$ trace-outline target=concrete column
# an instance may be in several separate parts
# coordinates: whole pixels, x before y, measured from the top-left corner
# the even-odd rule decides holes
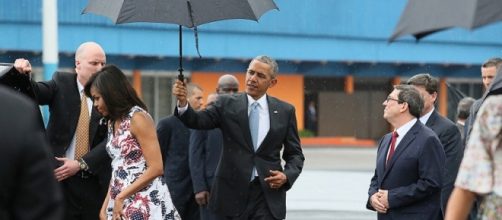
[[[140,70],[133,70],[133,75],[132,73],[133,80],[132,78],[133,86],[133,87],[136,91],[136,94],[137,92],[139,98],[142,98],[142,85],[141,74]]]
[[[439,112],[442,116],[447,117],[448,111],[448,89],[445,78],[441,78],[439,82],[439,92],[437,100],[438,104]]]
[[[42,18],[43,48],[42,58],[43,64],[43,76],[44,80],[48,80],[52,78],[52,74],[57,70],[58,66],[58,31],[57,8],[57,0],[43,0],[42,5],[42,12],[43,20]],[[49,113],[47,107],[44,107],[43,110],[44,122],[47,123],[49,117]]]

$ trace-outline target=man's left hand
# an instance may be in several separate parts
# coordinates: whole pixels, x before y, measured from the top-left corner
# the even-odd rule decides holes
[[[275,170],[269,170],[270,176],[266,177],[264,180],[269,184],[270,188],[274,189],[278,189],[284,185],[287,181],[287,177],[286,176],[283,172]]]
[[[63,165],[54,170],[54,172],[55,176],[58,181],[62,181],[76,174],[80,169],[80,168],[79,164],[77,160],[72,160],[65,158],[60,158],[56,157],[56,160],[63,163]]]
[[[378,200],[388,209],[389,209],[388,194],[388,190],[384,190],[380,189],[378,193],[379,195],[379,196]]]

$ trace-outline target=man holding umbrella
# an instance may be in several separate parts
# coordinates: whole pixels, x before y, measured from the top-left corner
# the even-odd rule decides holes
[[[86,97],[83,92],[84,86],[92,75],[101,69],[106,62],[105,52],[100,45],[94,42],[85,42],[79,46],[75,54],[75,73],[59,72],[54,73],[52,80],[41,82],[31,82],[36,98],[36,102],[40,105],[48,105],[51,113],[47,127],[47,134],[57,167],[54,171],[55,178],[61,183],[65,200],[65,220],[93,220],[98,219],[100,209],[108,188],[111,172],[111,162],[105,148],[107,125],[100,122],[101,116],[93,106],[91,99]],[[14,66],[22,75],[31,73],[31,65],[27,59],[16,59]]]
[[[266,56],[258,56],[252,60],[246,72],[245,93],[229,96],[220,96],[214,104],[199,112],[193,110],[187,101],[187,90],[185,84],[178,80],[173,87],[173,95],[177,96],[178,102],[175,113],[187,127],[195,129],[206,129],[220,128],[222,132],[224,141],[222,155],[216,173],[209,203],[209,207],[216,212],[230,219],[284,219],[286,214],[286,191],[290,189],[301,172],[303,167],[304,159],[298,135],[296,123],[295,108],[289,104],[266,94],[268,89],[276,85],[277,81],[278,66],[274,59]],[[284,151],[282,157],[285,162],[285,167],[281,165],[281,150]]]

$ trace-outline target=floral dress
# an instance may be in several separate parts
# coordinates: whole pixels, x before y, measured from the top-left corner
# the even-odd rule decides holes
[[[456,186],[485,196],[484,201],[481,202],[480,214],[479,219],[502,219],[502,95],[492,95],[486,99],[480,109],[473,127],[472,133],[467,145],[455,184]]]
[[[113,123],[109,123],[108,132],[108,139],[106,149],[112,160],[112,177],[110,183],[110,199],[108,204],[107,213],[108,219],[112,219],[114,200],[119,193],[133,183],[138,177],[142,175],[147,168],[145,159],[137,139],[132,136],[130,129],[131,119],[134,113],[141,112],[148,113],[138,106],[134,106],[126,117],[122,121],[114,136],[113,129]],[[172,202],[168,188],[162,176],[156,178],[149,184],[146,187],[124,200],[123,212],[126,219],[135,220],[162,220],[181,219]]]

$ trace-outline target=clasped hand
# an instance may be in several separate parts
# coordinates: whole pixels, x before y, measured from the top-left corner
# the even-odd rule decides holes
[[[388,198],[388,190],[384,190],[380,189],[379,191],[375,193],[370,197],[370,201],[372,206],[377,212],[382,213],[386,213],[389,207]]]

